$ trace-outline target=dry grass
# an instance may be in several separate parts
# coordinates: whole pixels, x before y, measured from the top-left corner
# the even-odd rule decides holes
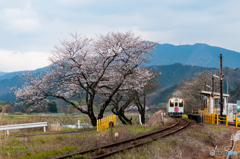
[[[177,159],[182,158],[187,159],[198,158],[200,159],[210,157],[210,151],[214,149],[218,145],[216,151],[223,151],[225,146],[230,146],[230,137],[234,130],[218,128],[214,128],[210,126],[205,126],[204,128],[200,127],[191,129],[181,134],[180,134],[162,139],[157,140],[157,141],[142,147],[136,148],[121,154],[115,155],[108,158],[121,159],[146,159],[150,158],[173,159]]]
[[[113,130],[113,135],[109,129],[104,130],[97,133],[96,131],[77,133],[75,134],[63,134],[44,136],[40,136],[20,138],[8,138],[5,145],[2,149],[1,153],[5,156],[6,159],[15,158],[21,158],[25,159],[36,158],[51,158],[65,154],[72,153],[76,151],[80,151],[104,145],[131,138],[150,131],[156,127],[145,127],[145,129],[139,125],[123,125],[119,126],[115,126]],[[118,137],[113,137],[116,132],[120,133]]]
[[[0,131],[0,148],[2,151],[3,147],[5,147],[7,144],[8,140],[8,136],[7,136],[6,132],[4,132]],[[2,116],[3,116],[5,111],[9,105],[8,104],[3,106],[1,105],[0,104],[1,109],[0,118],[0,124],[1,122]],[[3,155],[1,150],[0,153],[0,159],[3,158]],[[2,138],[3,137],[5,138]]]

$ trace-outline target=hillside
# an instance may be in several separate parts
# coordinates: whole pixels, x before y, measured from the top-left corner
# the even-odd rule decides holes
[[[179,83],[182,79],[194,77],[194,74],[198,72],[202,72],[206,70],[214,70],[217,68],[210,68],[195,66],[186,65],[178,63],[175,63],[175,64],[160,66],[151,66],[148,68],[152,69],[152,70],[160,73],[160,75],[157,79],[157,81],[161,84],[160,88],[167,87],[165,86],[173,85]]]
[[[161,65],[167,65],[175,63],[180,63],[194,66],[209,67],[219,68],[219,57],[218,59],[219,54],[223,54],[223,67],[235,68],[240,67],[239,61],[240,57],[240,53],[222,48],[208,45],[207,44],[203,44],[197,43],[198,44],[190,45],[179,45],[177,46],[169,44],[157,44],[154,50],[153,58],[150,59],[150,63],[146,66]]]
[[[151,104],[165,103],[169,97],[173,92],[179,82],[180,82],[184,79],[194,77],[195,72],[196,73],[199,73],[208,70],[208,71],[215,70],[217,69],[213,68],[208,68],[196,66],[185,65],[177,63],[175,64],[168,65],[162,66],[150,66],[149,68],[155,71],[160,73],[160,75],[157,79],[157,81],[161,84],[157,90],[155,92],[148,95],[148,103]]]
[[[189,78],[193,77],[196,72],[202,72],[206,70],[213,70],[219,68],[219,54],[223,54],[223,68],[224,66],[223,73],[225,74],[224,81],[224,89],[226,93],[227,83],[229,84],[229,91],[235,88],[240,79],[240,65],[238,61],[240,58],[240,53],[222,48],[218,47],[210,46],[206,44],[198,44],[200,43],[192,45],[181,45],[177,46],[169,44],[157,44],[153,52],[154,52],[153,56],[149,61],[149,62],[146,66],[155,71],[161,74],[156,80],[161,84],[155,93],[149,95],[149,101],[151,104],[163,102],[166,102],[166,97],[169,96],[176,86],[182,79]],[[5,100],[16,101],[13,95],[9,93],[9,88],[15,86],[21,86],[16,75],[21,75],[26,71],[20,71],[8,73],[4,72],[0,72],[0,100]],[[44,67],[30,72],[38,72],[46,71],[48,67]]]

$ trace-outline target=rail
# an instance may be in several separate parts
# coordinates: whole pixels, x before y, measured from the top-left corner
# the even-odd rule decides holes
[[[72,154],[65,155],[60,157],[55,158],[58,159],[63,159],[77,156],[76,157],[86,154],[90,155],[92,154],[91,158],[104,158],[108,156],[112,155],[118,152],[120,152],[124,150],[130,149],[134,147],[140,146],[149,142],[150,141],[156,140],[160,138],[165,137],[178,131],[182,129],[183,129],[189,125],[189,121],[185,120],[186,119],[176,119],[177,121],[177,123],[155,132],[147,134],[134,138],[108,145],[101,147],[94,148],[89,150],[79,152]],[[99,150],[104,150],[105,153],[101,155],[96,156],[97,153],[94,153]],[[120,145],[126,145],[124,146],[120,147],[122,146]]]
[[[17,129],[30,128],[40,127],[44,127],[44,132],[46,132],[46,130],[47,122],[40,122],[36,123],[30,123],[20,124],[8,125],[4,125],[0,126],[0,131],[5,130],[7,131],[7,135],[9,135],[9,130]]]

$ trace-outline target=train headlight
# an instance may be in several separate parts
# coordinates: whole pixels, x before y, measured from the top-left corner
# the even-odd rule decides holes
[[[171,100],[171,104],[172,103],[175,101]]]

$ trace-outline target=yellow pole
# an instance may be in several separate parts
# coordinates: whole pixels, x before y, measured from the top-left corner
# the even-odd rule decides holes
[[[238,127],[238,118],[236,114],[236,127]]]
[[[98,131],[98,119],[97,121],[97,133]]]
[[[208,125],[210,122],[209,123],[210,120],[210,116],[208,112]]]
[[[218,124],[218,113],[217,115],[217,126]]]
[[[228,115],[226,115],[226,126],[228,126]]]
[[[211,122],[211,118],[210,113],[208,114],[209,118],[208,122],[210,125]]]
[[[99,124],[99,132],[101,129],[101,119],[97,120],[100,122],[98,122]]]
[[[102,118],[104,119],[104,128],[102,129],[106,129],[106,118]]]

